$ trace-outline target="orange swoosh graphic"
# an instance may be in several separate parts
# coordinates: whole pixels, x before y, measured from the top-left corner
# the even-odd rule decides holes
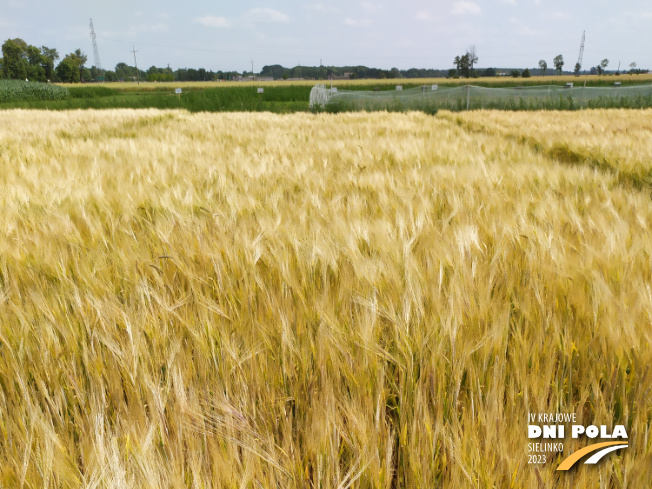
[[[556,470],[559,471],[565,471],[570,469],[579,459],[588,454],[606,447],[618,445],[624,445],[628,444],[621,441],[615,442],[605,442],[591,445],[577,451],[567,457],[559,466]]]

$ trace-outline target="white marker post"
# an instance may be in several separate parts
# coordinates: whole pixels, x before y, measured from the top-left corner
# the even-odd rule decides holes
[[[176,88],[175,91],[175,93],[176,95],[177,93],[179,100],[182,92],[182,89],[180,88]]]

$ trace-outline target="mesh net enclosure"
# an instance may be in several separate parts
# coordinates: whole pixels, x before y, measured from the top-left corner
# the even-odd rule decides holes
[[[475,86],[441,87],[435,85],[404,89],[399,86],[394,90],[367,91],[330,89],[321,84],[312,88],[310,98],[310,107],[343,110],[422,110],[428,112],[441,109],[454,110],[467,110],[487,108],[528,110],[547,109],[603,108],[610,107],[652,107],[652,85],[600,87],[578,87],[558,85],[500,88],[491,88]]]

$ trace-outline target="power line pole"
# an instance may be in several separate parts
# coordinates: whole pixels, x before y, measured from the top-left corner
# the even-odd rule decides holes
[[[139,74],[137,66],[136,55],[137,52],[134,45],[132,45],[132,50],[134,57],[135,66],[136,70],[137,83],[139,86]]]
[[[254,68],[254,61],[252,57],[251,59],[251,65],[252,77],[252,81],[255,81]]]

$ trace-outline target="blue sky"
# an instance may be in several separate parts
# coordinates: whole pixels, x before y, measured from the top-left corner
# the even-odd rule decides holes
[[[299,1],[295,0],[222,2],[169,0],[62,0],[54,1],[0,0],[0,41],[19,36],[31,44],[57,48],[62,56],[80,47],[89,57],[89,65],[94,64],[88,19],[93,18],[102,66],[110,70],[120,61],[133,64],[132,44],[136,47],[139,67],[160,66],[205,68],[215,70],[250,70],[252,57],[256,73],[266,64],[299,65],[366,65],[372,67],[406,69],[412,67],[451,69],[453,58],[472,45],[476,45],[480,67],[534,67],[544,58],[551,68],[554,55],[562,54],[570,70],[577,60],[582,33],[586,29],[584,65],[587,69],[607,57],[610,61],[609,69],[616,69],[620,60],[622,69],[635,61],[640,68],[652,68],[652,3],[648,0],[473,0],[443,1],[407,0],[402,2],[342,0]]]

